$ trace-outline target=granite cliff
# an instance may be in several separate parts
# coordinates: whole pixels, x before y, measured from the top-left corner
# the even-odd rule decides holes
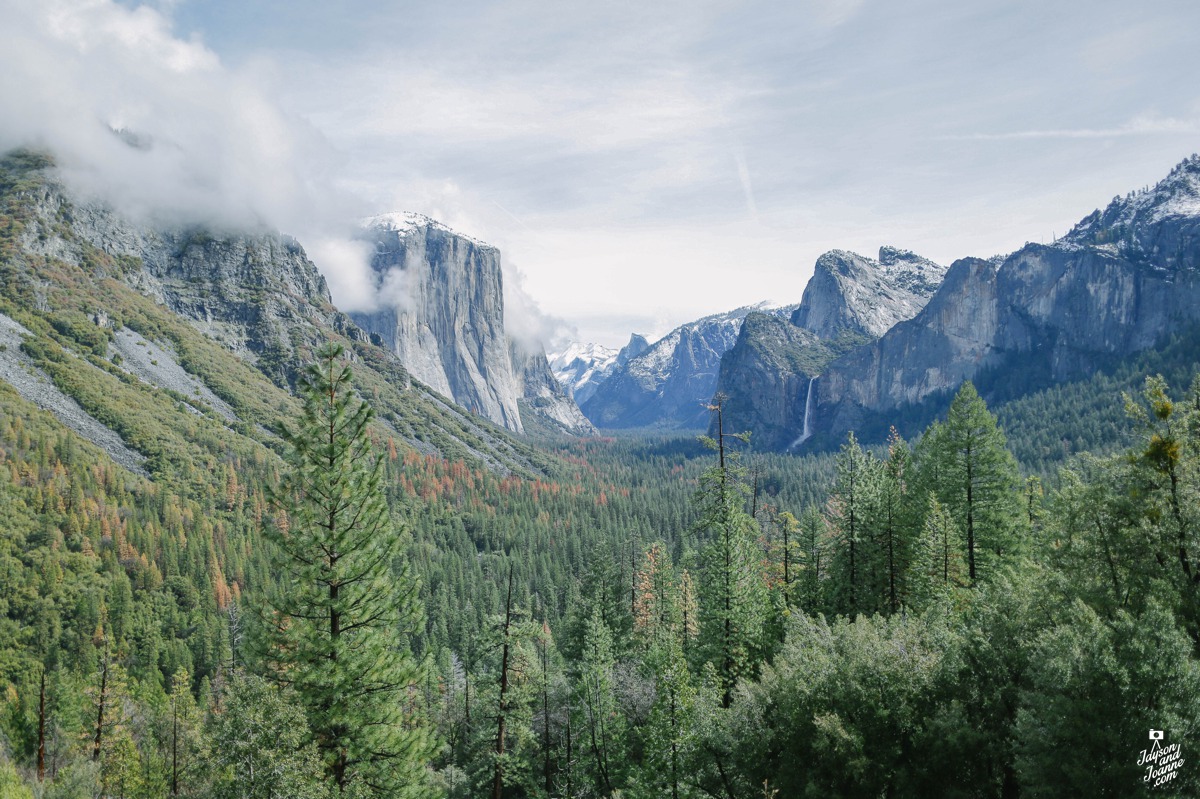
[[[1101,363],[1150,348],[1173,330],[1200,320],[1200,158],[1193,156],[1180,164],[1155,187],[1114,199],[1105,209],[1088,215],[1065,237],[1049,245],[1031,243],[998,262],[964,258],[953,265],[941,288],[919,315],[895,326],[877,341],[835,360],[820,377],[816,420],[818,427],[835,435],[855,426],[868,414],[885,412],[945,395],[984,370],[1009,376],[1009,383],[1027,382],[1032,371],[1053,382],[1085,374]]]
[[[351,312],[351,319],[395,354],[414,377],[457,404],[517,433],[524,430],[520,404],[560,428],[573,433],[589,433],[591,428],[567,393],[551,378],[545,352],[536,346],[511,344],[505,330],[501,258],[499,249],[458,233],[423,215],[407,213],[395,213],[369,218],[364,225],[365,234],[376,248],[371,262],[381,288],[377,310]]]
[[[751,430],[754,447],[779,451],[801,446],[813,433],[810,416],[819,381],[813,380],[838,356],[877,339],[897,323],[916,315],[937,291],[946,274],[947,268],[905,250],[882,246],[877,260],[841,250],[827,252],[819,258],[800,304],[788,319],[770,319],[747,316],[735,345],[721,360],[717,390],[726,397],[725,418],[730,430]]]

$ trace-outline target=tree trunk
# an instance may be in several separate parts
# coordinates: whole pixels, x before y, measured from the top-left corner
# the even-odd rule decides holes
[[[108,644],[107,637],[105,637],[102,659],[101,678],[96,726],[92,759],[95,763],[99,761],[101,752],[103,733],[105,704],[107,696],[107,683],[109,659],[108,654]]]
[[[37,779],[39,783],[44,782],[45,772],[45,731],[46,713],[45,709],[46,697],[46,678],[45,667],[43,666],[40,683],[38,732],[37,767]]]
[[[492,795],[493,799],[501,799],[503,784],[503,768],[502,759],[504,754],[507,707],[509,644],[509,635],[511,620],[511,606],[513,575],[513,567],[510,565],[506,603],[505,620],[503,632],[502,660],[500,674],[498,727],[495,745],[496,759]]]

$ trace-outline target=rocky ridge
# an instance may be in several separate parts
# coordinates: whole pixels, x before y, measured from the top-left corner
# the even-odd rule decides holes
[[[876,342],[832,362],[819,381],[818,425],[833,435],[855,426],[869,413],[880,413],[949,393],[984,370],[1011,372],[1010,382],[1019,382],[1034,369],[1057,381],[1085,374],[1107,359],[1126,356],[1152,347],[1174,328],[1200,320],[1200,158],[1194,156],[1177,165],[1156,187],[1120,198],[1084,218],[1067,236],[1049,245],[1030,243],[998,263],[967,258],[954,263],[942,287],[918,316],[898,324]]]
[[[788,319],[762,319],[748,315],[734,347],[721,360],[718,389],[726,398],[725,420],[732,430],[751,430],[755,447],[779,451],[794,448],[807,440],[805,427],[820,381],[813,381],[833,359],[881,336],[894,325],[917,314],[929,302],[947,274],[947,268],[906,250],[883,246],[877,260],[837,249],[819,257],[801,303]]]
[[[582,406],[583,413],[599,428],[637,428],[646,427],[700,429],[707,427],[709,414],[706,407],[716,388],[722,356],[734,346],[744,319],[753,311],[786,318],[795,310],[794,306],[774,308],[762,303],[714,315],[680,326],[614,371]]]

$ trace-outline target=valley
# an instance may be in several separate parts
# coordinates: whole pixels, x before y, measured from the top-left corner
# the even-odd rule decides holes
[[[378,289],[409,287],[389,306],[343,314],[299,241],[269,230],[225,231],[139,221],[71,192],[48,154],[22,149],[0,162],[0,459],[4,530],[0,543],[1,788],[15,796],[428,796],[757,796],[1100,795],[1114,784],[1138,791],[1143,729],[1165,728],[1187,757],[1200,711],[1197,492],[1200,488],[1198,300],[1200,159],[1188,158],[1155,187],[1115,201],[1051,245],[1030,245],[1005,258],[939,264],[890,246],[871,258],[836,250],[822,256],[798,305],[745,307],[683,325],[656,342],[634,334],[622,351],[580,345],[557,355],[507,334],[499,250],[418,215],[377,217],[367,225]],[[346,643],[412,657],[386,721],[412,743],[387,754],[404,780],[379,788],[373,767],[355,759],[355,732],[380,724],[350,709],[331,719],[320,702],[346,691],[302,654],[328,651],[328,627],[299,636],[313,610],[354,612],[318,589],[337,557],[289,572],[280,553],[324,528],[304,504],[317,475],[356,474],[345,503],[376,515],[369,599],[401,607],[352,624]],[[313,363],[350,370],[328,429],[360,418],[338,469],[320,470]],[[228,751],[250,738],[243,721],[269,731],[252,764],[277,775],[257,793]],[[1070,745],[1094,768],[1064,773],[1053,754]],[[1173,784],[1186,793],[1199,783],[1186,763]]]

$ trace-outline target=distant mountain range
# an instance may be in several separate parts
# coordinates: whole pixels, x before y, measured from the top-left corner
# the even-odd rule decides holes
[[[904,250],[883,246],[875,259],[837,249],[821,256],[798,306],[747,306],[682,325],[653,344],[636,333],[622,350],[576,344],[548,357],[539,345],[510,336],[505,325],[500,251],[417,213],[374,216],[362,225],[379,288],[377,309],[347,314],[334,307],[326,283],[296,240],[267,230],[217,231],[202,226],[138,222],[98,202],[71,195],[45,155],[18,151],[0,163],[0,184],[7,222],[0,235],[6,285],[0,315],[0,377],[133,468],[141,468],[148,449],[130,441],[127,429],[84,397],[87,378],[115,368],[129,380],[198,400],[237,431],[268,425],[316,343],[331,337],[345,342],[360,364],[364,385],[389,386],[380,417],[401,440],[422,451],[464,454],[500,469],[527,469],[533,456],[511,435],[531,431],[585,435],[604,429],[704,430],[710,423],[709,402],[721,393],[728,430],[751,430],[756,447],[784,452],[833,443],[849,429],[877,429],[915,408],[938,406],[966,379],[986,379],[1013,396],[1087,373],[1102,363],[1155,347],[1166,335],[1200,319],[1200,156],[1186,159],[1155,187],[1114,199],[1052,244],[1029,244],[1005,258],[958,260],[948,268]],[[70,383],[53,366],[57,346],[82,356]],[[259,377],[240,381],[268,399],[255,400],[221,378],[248,368]]]
[[[581,405],[584,414],[599,428],[617,428],[697,429],[706,426],[709,414],[706,407],[716,388],[721,358],[733,345],[746,315],[756,312],[787,317],[795,307],[773,308],[760,304],[706,317],[678,327],[625,363],[616,365]]]
[[[716,392],[724,396],[727,429],[751,431],[756,448],[784,451],[837,442],[847,430],[865,428],[878,432],[911,408],[942,405],[965,379],[985,379],[1009,398],[1089,373],[1101,364],[1151,348],[1181,327],[1200,320],[1200,156],[1180,162],[1157,186],[1120,197],[1084,218],[1068,235],[1049,245],[1029,244],[1007,257],[962,259],[947,267],[895,247],[882,247],[875,259],[836,249],[820,256],[800,304],[788,309],[743,308],[683,325],[622,366],[613,365],[611,351],[589,360],[578,350],[574,374],[560,366],[560,379],[587,387],[581,410],[600,428],[705,428],[711,420],[704,407]]]

